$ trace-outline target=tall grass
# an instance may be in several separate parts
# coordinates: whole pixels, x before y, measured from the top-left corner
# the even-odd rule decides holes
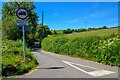
[[[32,69],[36,67],[38,63],[37,62],[34,56],[31,54],[30,49],[26,48],[26,62],[24,62],[23,53],[23,45],[21,40],[14,41],[12,40],[3,40],[2,43],[2,72],[3,74],[1,75],[5,76],[9,76],[20,75],[28,72]]]

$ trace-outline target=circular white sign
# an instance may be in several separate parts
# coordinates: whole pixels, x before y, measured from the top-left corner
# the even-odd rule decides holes
[[[16,14],[19,19],[26,19],[28,15],[28,13],[26,9],[22,8],[21,8],[17,10]]]

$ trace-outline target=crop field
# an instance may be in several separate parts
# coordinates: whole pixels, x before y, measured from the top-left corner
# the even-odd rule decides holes
[[[42,49],[48,51],[53,52],[59,54],[67,55],[81,58],[94,61],[113,66],[120,66],[120,53],[119,49],[120,43],[119,44],[120,39],[118,37],[118,28],[112,28],[110,29],[106,29],[90,31],[83,32],[77,33],[68,34],[58,35],[50,36],[44,39],[43,38],[42,45]]]

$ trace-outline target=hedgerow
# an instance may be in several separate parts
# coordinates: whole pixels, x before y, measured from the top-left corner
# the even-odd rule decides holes
[[[114,34],[110,34],[112,35],[102,36],[93,35],[95,36],[90,35],[92,36],[72,37],[67,37],[63,35],[64,36],[51,36],[44,39],[43,38],[42,45],[42,49],[48,51],[53,52],[59,54],[63,54],[67,55],[81,58],[94,61],[109,65],[114,66],[120,66],[120,48],[119,50],[120,42],[119,44],[120,39],[118,39],[118,36]]]

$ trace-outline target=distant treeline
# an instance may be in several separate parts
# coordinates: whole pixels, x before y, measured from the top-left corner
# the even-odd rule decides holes
[[[65,34],[69,34],[75,32],[81,32],[93,30],[108,29],[108,27],[106,26],[101,26],[103,27],[95,28],[90,28],[86,29],[82,28],[78,29],[73,29],[67,28],[69,29],[63,30],[64,35]],[[113,28],[118,28],[116,27],[110,27]]]

